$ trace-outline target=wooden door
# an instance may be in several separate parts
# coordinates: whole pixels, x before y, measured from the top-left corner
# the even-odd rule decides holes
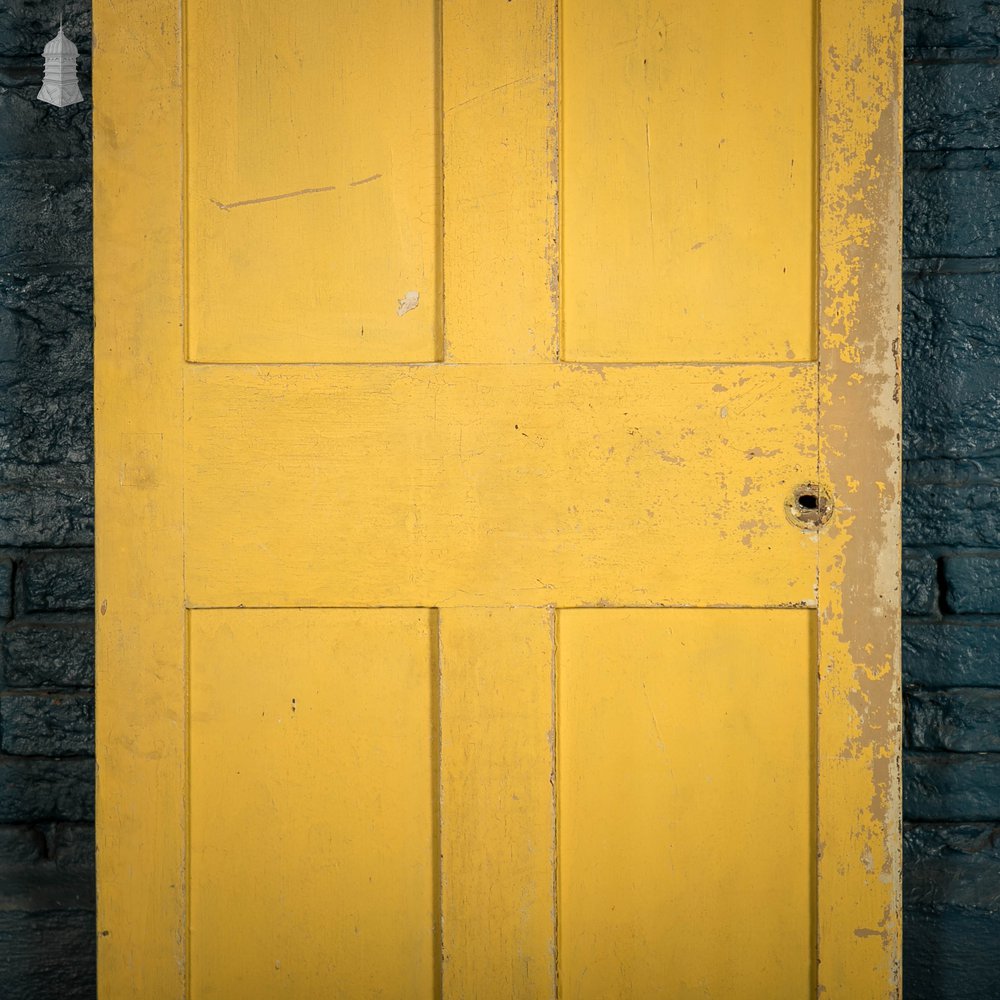
[[[100,989],[104,998],[802,998],[884,998],[898,995],[899,757],[897,601],[900,12],[890,0],[597,2],[430,0],[279,4],[98,0],[95,12],[95,182],[97,302]]]

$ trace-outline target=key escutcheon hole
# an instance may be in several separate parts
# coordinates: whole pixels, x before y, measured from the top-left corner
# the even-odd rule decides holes
[[[823,526],[831,518],[833,507],[833,501],[829,494],[821,485],[807,482],[796,487],[786,501],[785,506],[787,516],[791,523],[800,528],[814,530]]]

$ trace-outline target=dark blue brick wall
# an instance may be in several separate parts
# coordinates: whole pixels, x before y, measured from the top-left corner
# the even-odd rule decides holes
[[[909,0],[906,4],[904,403],[906,477],[904,494],[905,870],[905,989],[907,1000],[1000,997],[1000,848],[1000,454],[1000,2],[996,0]],[[9,1000],[90,998],[94,996],[92,687],[93,681],[92,570],[91,327],[89,0],[9,0],[0,10],[0,623],[0,845],[0,994]],[[57,110],[34,100],[41,76],[40,48],[64,11],[66,31],[79,45],[84,104]]]
[[[96,993],[93,837],[93,603],[91,187],[91,101],[58,110],[35,100],[42,74],[41,47],[55,32],[63,9],[66,32],[81,49],[81,84],[89,99],[90,0],[9,0],[0,7],[0,995],[6,1000],[92,1000]]]
[[[1000,996],[1000,745],[1000,63],[1000,4],[993,0],[910,0],[906,3],[904,281],[904,588],[903,659],[904,681],[904,994],[907,1000],[976,1000]]]

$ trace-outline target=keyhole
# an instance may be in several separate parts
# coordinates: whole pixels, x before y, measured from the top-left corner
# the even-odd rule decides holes
[[[806,483],[795,488],[785,504],[786,514],[791,523],[800,528],[816,530],[829,520],[833,510],[833,502],[828,492],[818,484]]]

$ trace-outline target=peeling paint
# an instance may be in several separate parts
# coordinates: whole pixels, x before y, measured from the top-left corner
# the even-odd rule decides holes
[[[397,307],[397,316],[402,317],[419,306],[419,292],[415,291],[408,291],[402,298],[398,300]]]
[[[820,120],[820,394],[819,481],[828,484],[835,502],[832,521],[820,535],[819,600],[819,754],[818,816],[825,847],[818,863],[818,921],[819,991],[834,996],[899,997],[900,863],[898,559],[899,555],[899,409],[897,400],[900,279],[901,129],[901,12],[895,0],[874,0],[863,5],[822,4]],[[874,909],[879,930],[871,930]]]

